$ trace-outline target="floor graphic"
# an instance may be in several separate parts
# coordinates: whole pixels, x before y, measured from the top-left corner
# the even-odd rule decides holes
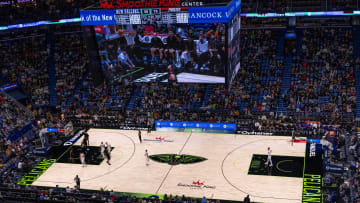
[[[254,154],[251,161],[250,166],[248,173],[250,175],[259,175],[274,176],[295,177],[302,178],[303,175],[304,159],[303,157],[281,156],[272,156],[272,161],[273,165],[272,167],[266,166],[267,156],[268,155],[264,155]]]

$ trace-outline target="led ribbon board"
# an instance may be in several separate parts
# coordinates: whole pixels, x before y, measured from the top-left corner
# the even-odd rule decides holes
[[[295,12],[275,13],[242,13],[241,16],[244,17],[255,17],[262,18],[260,17],[267,18],[286,17],[315,17],[334,16],[347,16],[360,15],[360,11],[355,11],[357,10],[353,11],[328,11],[308,12]]]
[[[354,11],[335,11],[313,12],[297,12],[275,13],[244,13],[240,14],[242,18],[243,17],[247,17],[251,18],[252,17],[263,18],[292,17],[317,17],[322,16],[320,17],[329,16],[349,16],[360,15],[360,10],[356,10]],[[4,26],[0,26],[0,31],[3,30],[7,30],[16,28],[20,29],[21,28],[31,27],[43,25],[52,25],[64,23],[70,23],[79,22],[81,21],[83,25],[97,25],[96,23],[92,24],[87,21],[91,21],[91,19],[86,20],[82,20],[79,18],[73,18],[69,19],[61,19],[57,21],[43,21],[33,22],[21,24],[17,24]],[[86,14],[90,14],[92,13],[87,13],[84,11],[80,11],[80,13],[84,13],[80,16],[86,16]],[[189,22],[196,19],[193,15],[192,18]],[[215,10],[219,7],[211,7]],[[196,15],[200,15],[200,12],[199,14]]]
[[[69,19],[63,19],[52,21],[42,21],[19,24],[15,24],[6,26],[0,26],[0,31],[3,30],[15,29],[15,28],[19,29],[21,28],[34,27],[44,25],[51,25],[67,23],[73,23],[80,22],[80,18],[73,18]]]
[[[196,128],[213,129],[232,130],[236,130],[236,124],[217,123],[205,123],[187,122],[178,122],[160,121],[155,121],[155,127],[169,127],[192,128]]]
[[[204,2],[200,0],[99,0],[99,4],[102,9],[123,9],[128,8],[126,9],[139,8],[166,8],[187,7],[195,7],[210,6],[214,4],[212,3]],[[226,5],[232,0],[222,0],[224,1],[216,2],[217,5]]]

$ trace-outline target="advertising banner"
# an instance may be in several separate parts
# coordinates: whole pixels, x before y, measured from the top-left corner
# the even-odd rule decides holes
[[[116,24],[115,15],[115,10],[90,10],[86,11],[80,11],[80,16],[81,22],[83,26],[90,25],[114,25]]]
[[[156,121],[155,123],[155,127],[162,127],[187,128],[196,128],[213,129],[232,130],[236,130],[236,124],[215,123],[206,123],[188,122],[178,122],[160,121]]]
[[[333,164],[326,164],[325,169],[325,170],[329,172],[342,174],[345,173],[348,169],[349,168]]]
[[[307,143],[306,146],[305,164],[303,176],[303,183],[302,202],[321,203],[323,202],[322,195],[322,188],[323,166],[323,149],[321,144],[311,143]]]
[[[320,143],[321,140],[319,139],[307,139],[307,142],[310,143]]]
[[[189,14],[189,23],[214,23],[221,22],[225,23],[229,21],[231,19],[230,16],[229,18],[230,14],[228,11],[228,7],[190,7],[188,8]]]

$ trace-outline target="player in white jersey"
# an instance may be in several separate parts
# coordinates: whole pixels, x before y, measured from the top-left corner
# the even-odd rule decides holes
[[[100,151],[103,159],[105,159],[104,150],[105,152],[105,146],[103,142],[101,142],[100,147]]]
[[[83,168],[84,167],[85,167],[86,162],[85,161],[85,155],[82,151],[80,154],[80,160]]]
[[[267,160],[265,164],[267,166],[273,167],[271,166],[273,166],[271,156],[272,149],[271,151],[270,147],[268,147],[268,155]]]
[[[149,164],[149,155],[147,150],[145,150],[145,155],[144,153],[146,160],[146,166],[150,165]]]

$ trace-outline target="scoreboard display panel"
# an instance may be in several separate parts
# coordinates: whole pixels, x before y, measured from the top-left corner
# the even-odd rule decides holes
[[[127,8],[121,8],[102,10],[84,10],[80,11],[80,17],[82,25],[86,26],[89,25],[130,25],[138,25],[151,23],[164,24],[176,24],[199,23],[228,23],[240,9],[240,0],[234,0],[226,6],[220,7],[163,7],[133,8],[135,7]],[[181,5],[186,2],[181,1]]]
[[[164,24],[182,24],[189,23],[189,14],[186,8],[144,8],[140,9],[115,9],[115,20],[117,25],[128,25],[126,24],[138,25],[151,23]]]

